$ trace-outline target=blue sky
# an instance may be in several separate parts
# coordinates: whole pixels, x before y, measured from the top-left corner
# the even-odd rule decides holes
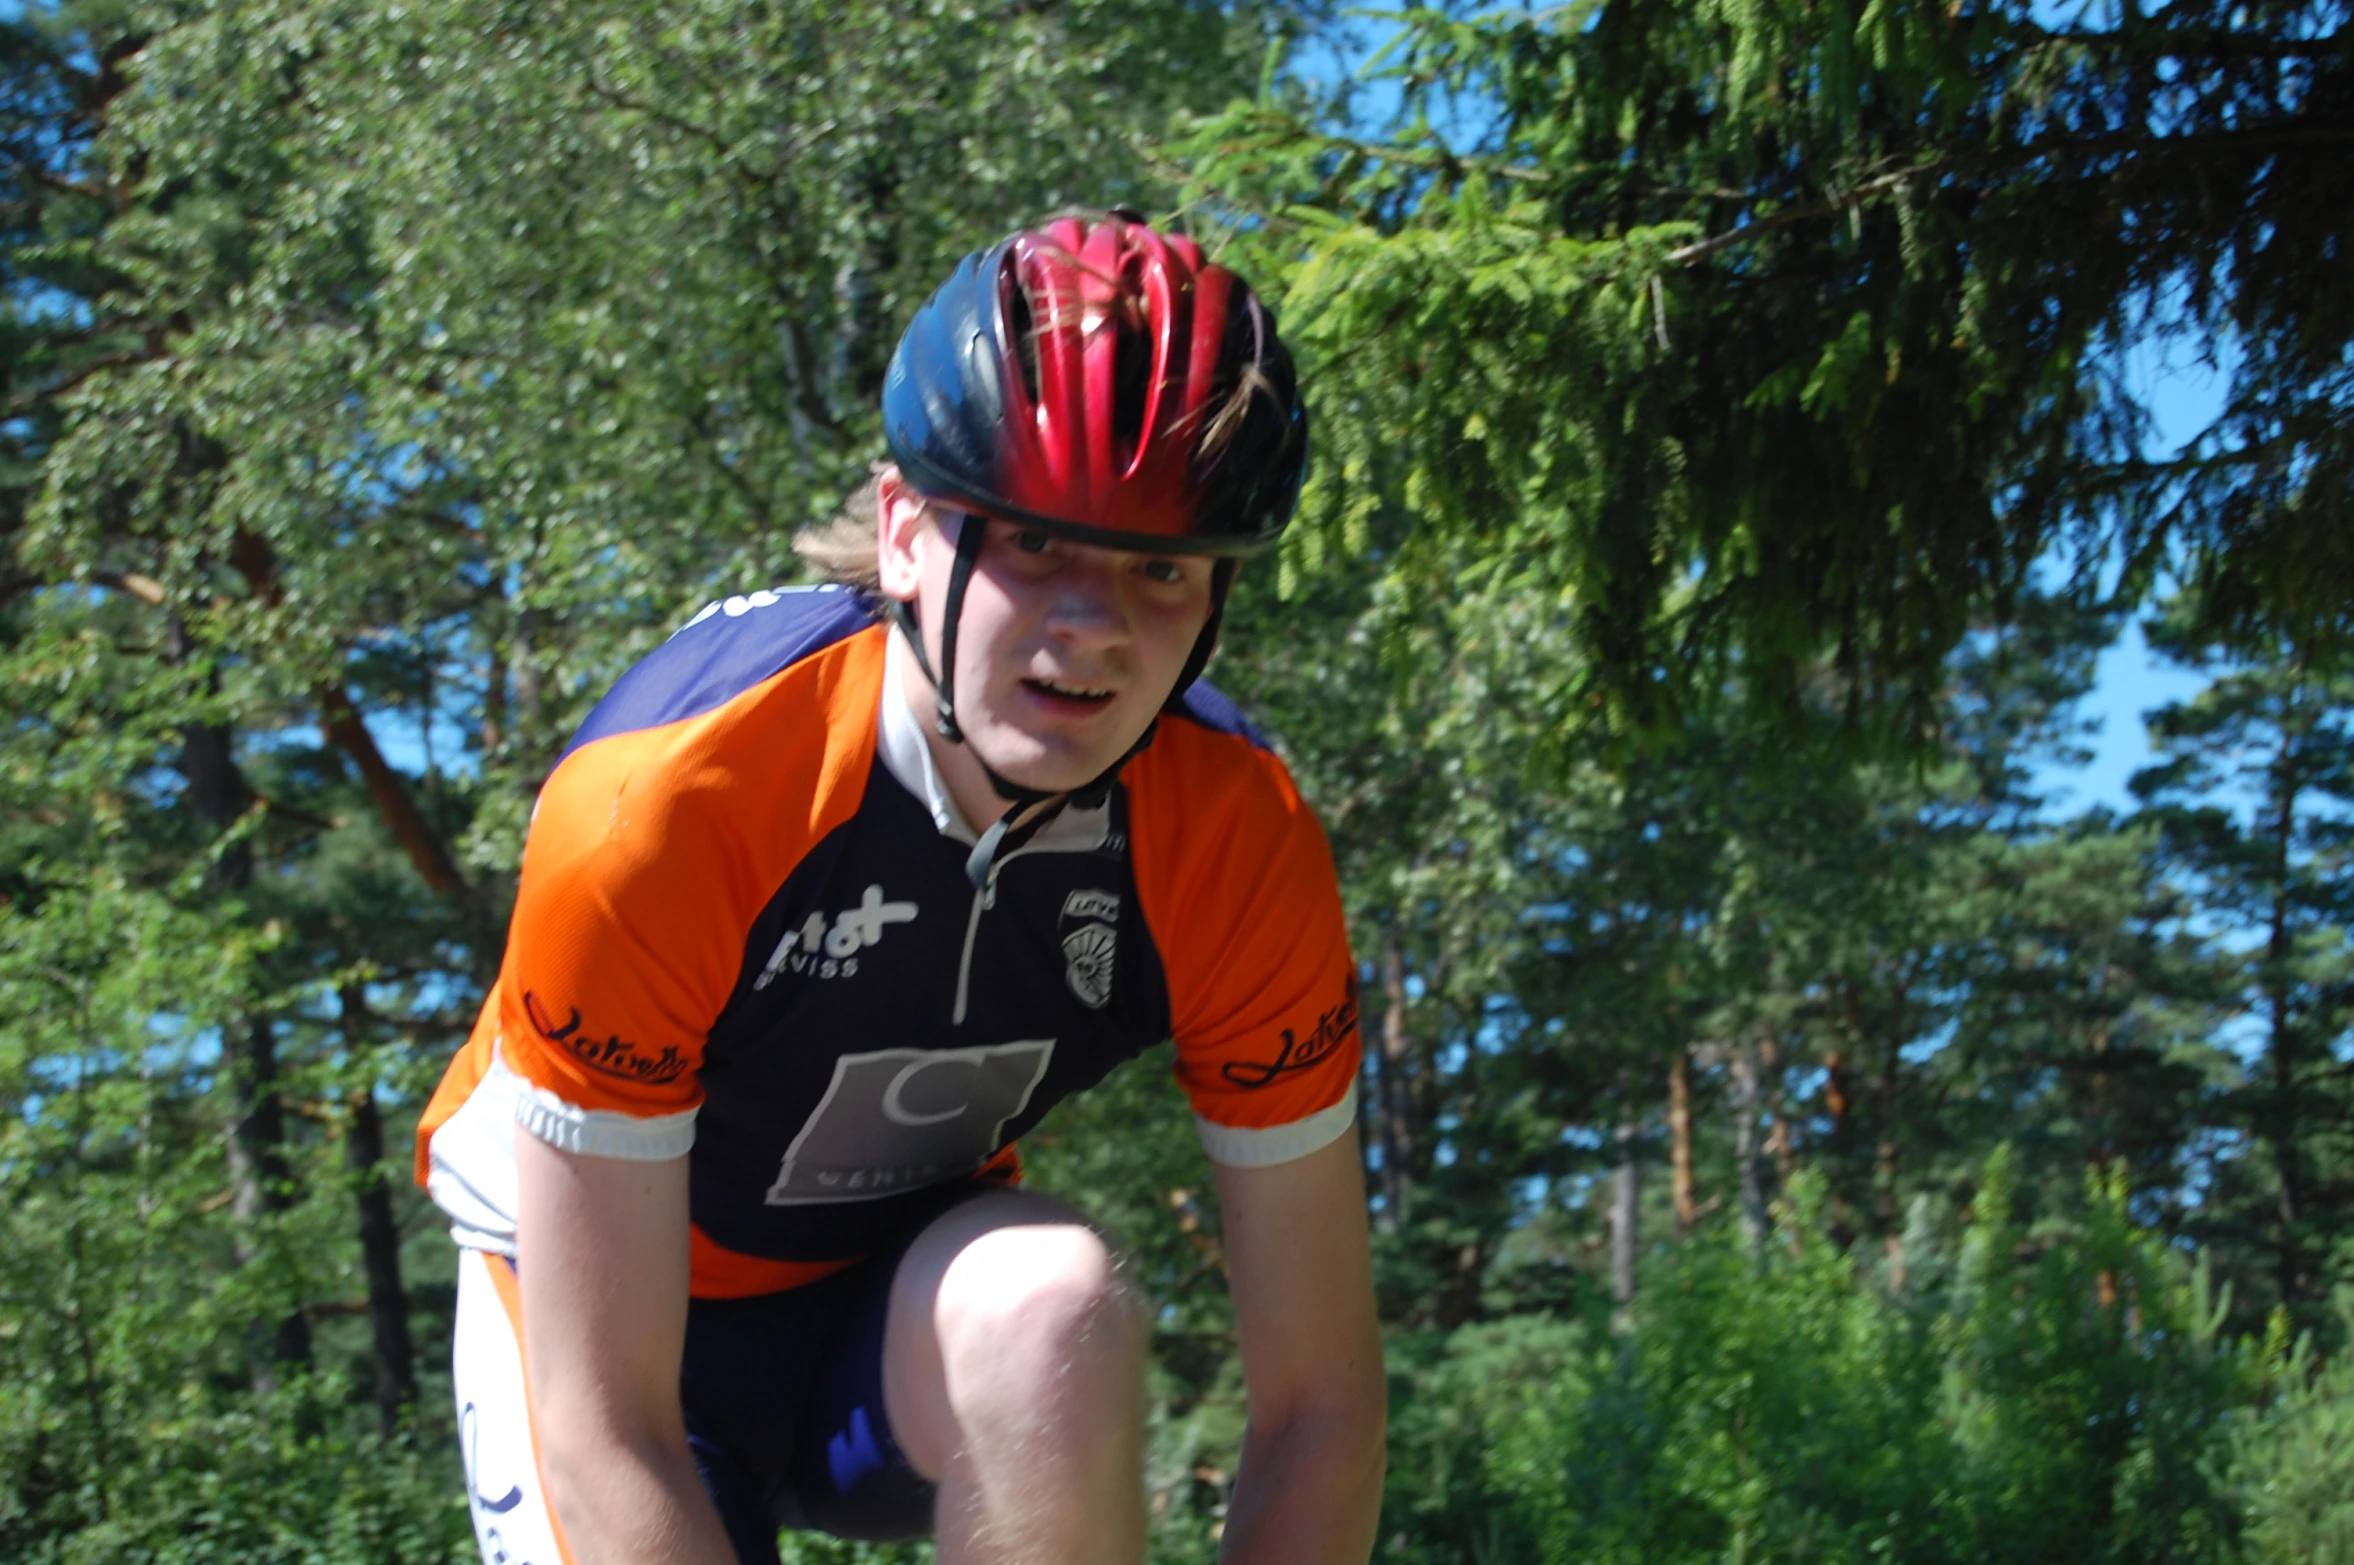
[[[2146,647],[2138,622],[2129,622],[2122,637],[2099,659],[2095,686],[2084,706],[2101,723],[2089,763],[2081,768],[2045,767],[2038,779],[2051,792],[2053,813],[2072,816],[2102,804],[2121,811],[2134,806],[2126,785],[2133,772],[2154,759],[2143,715],[2148,710],[2197,692],[2202,679],[2156,656]],[[2207,427],[2220,412],[2227,389],[2226,371],[2202,360],[2200,345],[2180,342],[2168,348],[2147,341],[2128,352],[2128,372],[2156,423],[2149,446],[2152,456],[2171,456]]]

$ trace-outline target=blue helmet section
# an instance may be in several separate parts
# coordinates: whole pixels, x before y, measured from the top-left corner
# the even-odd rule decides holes
[[[910,323],[889,364],[882,395],[884,434],[891,455],[916,489],[943,500],[962,501],[978,509],[999,510],[997,475],[1006,402],[1003,383],[1001,304],[995,284],[1007,243],[968,255]]]

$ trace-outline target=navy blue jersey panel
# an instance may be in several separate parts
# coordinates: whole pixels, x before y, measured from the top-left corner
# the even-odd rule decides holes
[[[867,1255],[888,1235],[925,1221],[992,1156],[1038,1123],[1053,1105],[1170,1036],[1168,980],[1136,901],[1123,789],[1095,811],[1072,810],[1055,829],[999,858],[990,892],[976,892],[965,873],[966,843],[938,834],[926,810],[882,767],[874,768],[857,815],[810,851],[750,928],[734,993],[709,1033],[689,1188],[692,1220],[712,1241],[737,1252],[776,1260],[821,1261]]]
[[[567,747],[565,755],[594,740],[683,720],[712,710],[801,659],[848,637],[876,622],[871,599],[840,587],[787,587],[732,597],[707,606],[664,644],[634,666],[593,709]]]
[[[1242,737],[1261,750],[1273,750],[1269,737],[1247,718],[1235,702],[1206,681],[1197,681],[1179,702],[1178,714],[1199,725],[1213,731]]]

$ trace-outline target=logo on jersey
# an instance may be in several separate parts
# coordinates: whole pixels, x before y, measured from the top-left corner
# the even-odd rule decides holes
[[[1062,943],[1067,960],[1066,978],[1071,990],[1082,1003],[1094,1009],[1101,1009],[1109,1003],[1114,970],[1117,936],[1109,926],[1091,922],[1065,936]]]
[[[736,595],[708,603],[673,634],[672,640],[717,615],[724,614],[732,619],[751,611],[772,606],[787,595],[821,590],[807,586],[795,587],[789,586]]]
[[[1226,1081],[1248,1090],[1266,1087],[1285,1075],[1309,1069],[1324,1060],[1356,1035],[1358,1019],[1354,993],[1339,1005],[1324,1012],[1306,1039],[1300,1039],[1291,1028],[1282,1029],[1282,1045],[1272,1061],[1228,1061],[1220,1067],[1220,1074]]]
[[[632,1042],[614,1034],[601,1039],[582,1035],[583,1017],[578,1007],[571,1007],[566,1021],[560,1025],[551,1021],[534,992],[526,990],[523,1004],[532,1027],[544,1040],[559,1045],[592,1069],[630,1080],[658,1084],[672,1081],[687,1071],[689,1063],[675,1046],[665,1046],[659,1053],[649,1054]]]
[[[1118,937],[1114,928],[1121,906],[1119,895],[1101,890],[1083,889],[1070,892],[1060,913],[1065,929],[1061,944],[1067,960],[1066,979],[1073,994],[1090,1009],[1102,1009],[1110,1002]],[[1076,929],[1068,927],[1074,920],[1082,921]]]
[[[765,1200],[771,1206],[830,1204],[876,1199],[971,1175],[1003,1145],[1003,1127],[1022,1113],[1048,1068],[1055,1040],[1039,1038],[992,1046],[939,1050],[900,1048],[839,1057],[826,1093],[791,1143]]]
[[[885,900],[881,886],[868,885],[858,906],[836,914],[830,924],[823,914],[813,911],[801,925],[787,930],[753,984],[755,991],[764,990],[784,971],[826,979],[855,975],[859,968],[858,953],[880,942],[884,930],[892,925],[912,922],[919,914],[914,902]]]

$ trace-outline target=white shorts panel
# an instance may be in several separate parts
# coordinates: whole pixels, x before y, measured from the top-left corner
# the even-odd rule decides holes
[[[453,1336],[453,1379],[471,1517],[485,1565],[569,1565],[544,1499],[527,1404],[518,1319],[509,1312],[514,1297],[511,1272],[495,1280],[490,1269],[507,1267],[506,1260],[466,1248],[460,1252],[457,1300]],[[503,1298],[499,1281],[509,1285]]]

